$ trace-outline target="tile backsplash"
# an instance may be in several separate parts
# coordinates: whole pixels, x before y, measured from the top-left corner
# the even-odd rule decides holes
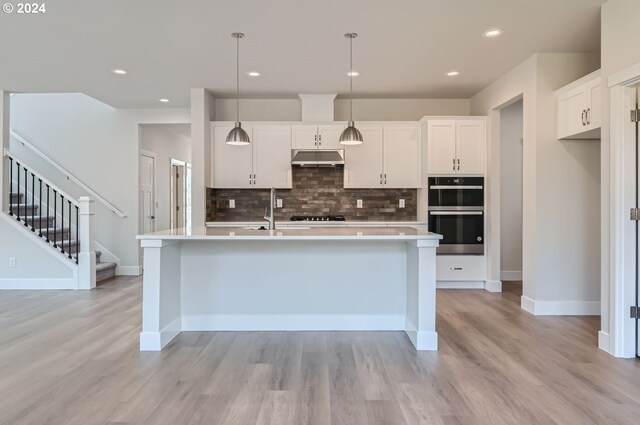
[[[396,221],[415,221],[417,216],[417,189],[343,189],[343,177],[344,167],[321,168],[293,167],[293,189],[277,189],[276,198],[282,199],[283,207],[275,209],[276,220],[287,220],[293,215],[344,215],[347,220]],[[266,189],[209,189],[207,191],[207,221],[261,221],[269,201],[270,191]],[[405,208],[399,208],[399,199],[405,199]],[[356,208],[358,198],[362,200],[363,208]],[[232,198],[235,202],[235,208],[229,208],[229,202]]]

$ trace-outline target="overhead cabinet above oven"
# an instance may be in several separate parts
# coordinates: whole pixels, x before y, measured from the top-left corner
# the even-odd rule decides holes
[[[485,175],[485,158],[487,134],[486,125],[486,117],[476,119],[427,119],[427,170],[429,175]]]

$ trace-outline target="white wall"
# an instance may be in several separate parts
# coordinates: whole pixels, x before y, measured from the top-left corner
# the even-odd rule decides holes
[[[610,253],[611,222],[610,199],[611,195],[610,160],[610,93],[607,82],[610,76],[631,66],[640,63],[640,43],[637,42],[640,19],[640,2],[636,0],[611,0],[602,7],[601,20],[601,73],[603,84],[601,160],[601,212],[602,216],[601,223],[602,244],[601,255],[602,270],[601,274],[602,284],[601,292],[602,302],[601,328],[605,334],[609,334],[614,300],[610,299],[611,282]]]
[[[501,164],[501,206],[500,210],[501,242],[500,262],[501,268],[501,280],[521,280],[522,276],[522,162],[523,147],[522,143],[523,131],[523,102],[521,100],[500,110]]]
[[[355,99],[353,103],[354,119],[362,121],[417,120],[425,116],[434,115],[469,115],[470,103],[468,99]],[[301,99],[240,99],[240,113],[242,121],[301,121]],[[222,121],[236,121],[236,99],[215,99],[215,120]],[[349,99],[336,99],[334,106],[335,121],[347,121],[349,117]]]
[[[83,94],[16,94],[11,99],[11,128],[118,208],[127,214],[127,218],[121,218],[107,210],[100,202],[95,202],[95,240],[119,259],[119,268],[122,273],[139,273],[138,244],[134,237],[138,232],[138,171],[139,127],[140,123],[189,123],[189,110],[166,109],[150,110],[118,110]],[[85,193],[18,144],[12,142],[11,149],[46,176],[51,176],[52,182],[71,195],[78,197]]]
[[[156,154],[155,175],[155,199],[156,203],[155,216],[155,231],[170,230],[170,212],[171,158],[191,163],[191,151],[190,124],[152,124],[140,126],[140,148]]]
[[[598,68],[598,55],[546,53],[535,55],[483,90],[471,99],[471,112],[475,115],[490,115],[491,126],[489,157],[489,267],[489,280],[499,280],[500,224],[499,218],[500,192],[500,122],[498,110],[520,96],[523,100],[523,266],[524,300],[539,303],[539,307],[567,308],[574,312],[592,313],[599,300],[599,285],[595,276],[599,276],[599,236],[597,232],[599,220],[599,151],[597,142],[561,141],[556,140],[556,101],[552,91]]]

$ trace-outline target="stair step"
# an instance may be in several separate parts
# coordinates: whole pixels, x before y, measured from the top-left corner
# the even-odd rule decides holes
[[[65,240],[69,239],[70,235],[70,229],[66,227],[64,228],[55,228],[50,227],[50,228],[42,228],[42,234],[44,238],[48,238],[51,240],[60,240],[65,239]],[[36,233],[38,230],[39,223],[36,222]]]
[[[100,282],[115,276],[116,274],[116,270],[117,264],[110,262],[101,262],[96,264],[96,282]]]
[[[42,216],[36,215],[32,217],[30,214],[25,217],[20,216],[21,220],[25,221],[30,225],[35,224],[35,226],[39,227],[41,222],[43,227],[44,228],[49,227],[53,227],[55,220],[53,216]],[[13,217],[16,217],[15,213]]]
[[[94,251],[96,259],[96,263],[100,263],[102,252],[98,250],[96,250]]]
[[[16,203],[23,199],[24,197],[24,193],[19,193],[21,194],[15,193],[11,193],[9,198],[11,203]]]
[[[10,206],[10,210],[13,214],[26,215],[38,214],[39,205],[26,204],[22,204],[12,203]]]

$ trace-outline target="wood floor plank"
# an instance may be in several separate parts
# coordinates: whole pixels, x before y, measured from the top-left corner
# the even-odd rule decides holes
[[[416,352],[404,332],[184,332],[159,353],[138,351],[141,311],[141,278],[121,276],[92,291],[0,291],[0,425],[268,425],[392,424],[397,425],[582,425],[637,424],[640,417],[640,361],[616,359],[597,349],[598,317],[535,317],[519,309],[520,287],[505,284],[505,292],[496,294],[477,290],[439,290],[437,296],[437,328],[440,338],[439,352]]]

